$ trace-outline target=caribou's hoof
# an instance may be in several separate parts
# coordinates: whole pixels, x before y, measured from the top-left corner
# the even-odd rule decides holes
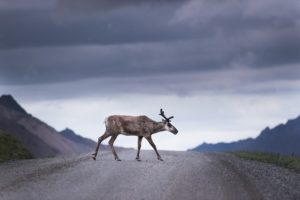
[[[94,159],[92,160],[96,160],[96,157],[95,156],[91,157]]]
[[[142,160],[139,158],[134,159],[139,162]]]
[[[121,159],[117,158],[114,159],[117,161],[121,161]]]
[[[158,158],[158,160],[163,161],[165,161],[161,158]]]

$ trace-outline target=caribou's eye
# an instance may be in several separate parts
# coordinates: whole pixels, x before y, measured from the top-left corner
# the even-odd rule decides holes
[[[169,123],[168,122],[168,127],[171,128],[173,126]]]

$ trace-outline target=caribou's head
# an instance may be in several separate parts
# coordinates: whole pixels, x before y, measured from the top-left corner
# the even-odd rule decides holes
[[[166,117],[163,110],[161,109],[160,108],[160,113],[159,115],[163,117],[162,122],[164,123],[165,127],[164,127],[166,131],[170,131],[171,132],[175,135],[179,132],[178,131],[171,123],[171,119],[175,117],[174,116],[168,117]]]

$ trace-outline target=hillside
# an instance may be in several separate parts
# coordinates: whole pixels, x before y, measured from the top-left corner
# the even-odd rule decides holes
[[[12,136],[5,132],[1,130],[0,131],[0,162],[9,160],[26,159],[32,158],[32,156],[29,151],[25,148],[24,148],[22,144]]]
[[[235,151],[239,150],[252,151],[266,152],[273,153],[277,153],[285,155],[296,155],[300,156],[300,145],[299,147],[300,139],[300,117],[292,120],[288,120],[286,124],[281,124],[271,129],[268,127],[263,130],[257,138],[251,139],[252,138],[229,143],[224,143],[210,144],[204,143],[191,150],[202,151]]]
[[[58,155],[63,154],[76,154],[93,151],[92,150],[91,146],[76,142],[69,139],[61,134],[52,127],[31,115],[26,112],[15,100],[11,95],[4,95],[0,97],[0,129],[1,129],[9,133],[17,139],[25,148],[29,150],[31,154],[35,157],[49,157]]]

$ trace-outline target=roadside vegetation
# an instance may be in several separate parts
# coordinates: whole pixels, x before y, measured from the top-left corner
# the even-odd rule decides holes
[[[0,131],[0,162],[8,161],[9,160],[28,159],[33,158],[33,157],[28,150],[23,147],[19,141],[18,141],[12,136],[8,134],[1,130]]]
[[[241,158],[249,160],[254,160],[263,162],[268,163],[274,164],[278,166],[284,167],[295,171],[298,173],[300,173],[300,157],[292,156],[285,156],[278,154],[267,153],[259,152],[237,151],[239,152],[231,152],[235,155]]]

